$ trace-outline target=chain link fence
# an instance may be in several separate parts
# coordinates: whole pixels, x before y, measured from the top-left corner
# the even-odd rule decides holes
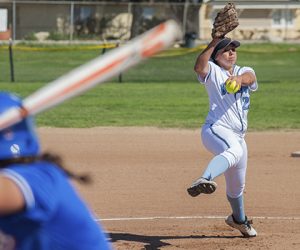
[[[140,34],[166,20],[172,18],[176,20],[181,26],[184,33],[191,32],[197,33],[199,29],[199,12],[200,4],[186,3],[172,3],[172,5],[167,3],[143,3],[89,2],[58,2],[44,1],[40,2],[26,1],[12,1],[8,2],[2,1],[0,4],[0,10],[6,10],[7,14],[7,36],[9,36],[14,40],[64,40],[73,41],[78,40],[82,41],[93,40],[102,41],[113,40],[126,41]]]
[[[0,0],[0,81],[14,81],[12,62],[9,64],[12,57],[8,52],[8,46],[1,42],[13,39],[9,45],[13,45],[16,81],[33,82],[39,81],[46,82],[54,79],[71,69],[118,45],[131,39],[162,22],[171,18],[176,20],[181,26],[184,36],[181,43],[184,47],[171,52],[172,56],[180,56],[180,60],[168,59],[169,55],[164,58],[154,58],[150,60],[156,65],[151,68],[151,62],[146,66],[140,65],[138,69],[127,72],[122,80],[132,82],[139,81],[180,81],[184,79],[189,81],[194,75],[190,70],[193,66],[194,58],[203,48],[195,45],[195,39],[204,44],[209,40],[213,20],[219,10],[224,6],[224,2],[212,1],[205,4],[200,4],[190,0],[182,3],[162,3],[94,2],[54,1]],[[290,41],[300,43],[300,2],[289,1],[285,3],[267,5],[262,0],[259,4],[246,1],[239,1],[240,5],[238,6],[240,26],[229,36],[240,40],[267,41]],[[18,41],[38,41],[37,44],[24,46]],[[78,45],[76,43],[95,43],[89,47]],[[183,66],[188,69],[178,71]],[[292,52],[297,56],[298,49]],[[56,44],[64,43],[62,48]],[[53,40],[59,41],[53,45]],[[185,75],[181,72],[190,72]],[[164,69],[165,73],[160,74]],[[79,50],[77,54],[73,52]]]
[[[224,5],[224,1],[205,1],[205,3],[198,3],[198,1],[186,1],[174,3],[160,2],[98,2],[52,1],[0,0],[0,40],[6,40],[10,38],[14,41],[18,40],[55,40],[73,42],[94,41],[98,43],[110,41],[117,42],[127,41],[162,22],[171,18],[176,20],[181,26],[184,35],[183,40],[187,46],[194,46],[188,42],[198,39],[205,41],[209,40],[213,20],[216,14]],[[257,1],[253,4],[249,1],[236,1],[240,23],[239,27],[230,35],[236,39],[247,40],[258,40],[273,41],[300,40],[300,1],[294,1]]]

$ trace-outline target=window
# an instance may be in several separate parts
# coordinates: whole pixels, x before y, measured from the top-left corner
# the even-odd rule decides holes
[[[7,31],[8,11],[7,9],[0,9],[0,32],[4,32]]]
[[[294,22],[294,14],[293,10],[287,9],[283,9],[281,10],[273,10],[272,17],[272,23],[273,27],[283,27],[287,26],[289,27],[293,26]]]

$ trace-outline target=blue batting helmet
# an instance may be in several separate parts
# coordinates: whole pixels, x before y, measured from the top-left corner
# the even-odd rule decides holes
[[[35,127],[34,122],[32,117],[25,117],[22,121],[3,130],[0,130],[0,160],[22,157],[31,156],[35,156],[39,154],[40,148],[39,142],[37,136],[35,132]],[[9,109],[13,107],[22,107],[22,100],[18,97],[10,93],[6,92],[0,92],[0,115]]]

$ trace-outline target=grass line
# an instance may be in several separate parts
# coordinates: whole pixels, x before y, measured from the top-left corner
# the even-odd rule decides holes
[[[38,115],[37,120],[39,126],[62,127],[85,127],[108,126],[148,126],[182,128],[197,128],[201,126],[205,120],[208,110],[208,98],[203,86],[194,82],[172,83],[171,84],[159,83],[143,84],[133,83],[108,83],[104,85],[100,85],[86,93],[42,114]],[[278,129],[300,129],[300,108],[299,104],[300,88],[300,84],[296,82],[284,82],[282,83],[260,84],[258,91],[252,94],[251,99],[251,106],[249,114],[249,130],[255,130]],[[40,83],[18,83],[14,84],[6,83],[1,83],[1,89],[15,92],[19,94],[23,97],[27,96],[35,90],[44,85]],[[287,91],[289,89],[294,91]]]

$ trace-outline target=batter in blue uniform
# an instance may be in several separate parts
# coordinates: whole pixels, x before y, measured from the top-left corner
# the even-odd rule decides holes
[[[44,250],[48,249],[55,250],[105,250],[110,249],[102,230],[93,218],[88,208],[78,195],[72,186],[69,179],[71,178],[83,181],[87,181],[86,177],[76,175],[65,169],[59,157],[49,153],[41,154],[40,147],[33,123],[32,118],[26,118],[17,124],[1,131],[0,134],[0,250]],[[0,92],[0,114],[12,107],[22,107],[22,101],[14,95],[4,92]]]
[[[214,156],[204,171],[201,177],[194,182],[187,190],[190,195],[194,197],[202,193],[207,194],[213,193],[216,189],[217,185],[213,180],[219,175],[224,174],[226,181],[226,189],[227,197],[232,209],[232,215],[228,216],[225,222],[230,226],[237,229],[246,237],[255,237],[257,233],[246,216],[244,210],[243,192],[245,187],[245,181],[247,165],[247,146],[244,138],[247,127],[247,116],[250,106],[250,93],[258,88],[255,73],[253,69],[249,67],[241,67],[236,65],[237,55],[236,49],[241,45],[238,41],[227,38],[214,38],[203,52],[197,58],[194,69],[197,74],[199,81],[204,84],[209,98],[209,112],[201,131],[202,142],[207,149],[214,154]],[[237,93],[231,94],[226,91],[225,82],[229,79],[234,80],[240,85],[240,89]]]

